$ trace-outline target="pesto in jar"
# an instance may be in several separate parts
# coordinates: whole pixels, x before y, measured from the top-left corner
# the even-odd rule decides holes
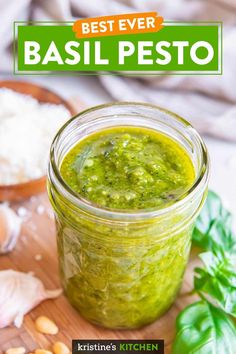
[[[49,189],[51,201],[56,211],[59,259],[61,276],[66,294],[71,302],[83,316],[92,322],[110,328],[138,328],[153,321],[167,310],[173,302],[179,289],[187,262],[190,248],[195,204],[189,204],[188,208],[173,211],[166,215],[140,220],[134,218],[129,222],[117,222],[113,219],[107,220],[89,214],[81,210],[74,210],[65,198],[52,185]],[[154,209],[160,209],[173,204],[184,196],[195,181],[195,170],[189,155],[179,143],[166,135],[151,129],[135,127],[117,127],[105,129],[87,136],[77,143],[65,156],[60,166],[60,173],[65,182],[78,196],[101,208],[106,208],[125,212]]]
[[[150,129],[131,127],[116,127],[95,133],[80,141],[65,157],[62,163],[60,171],[63,178],[70,188],[84,198],[102,207],[117,209],[128,209],[133,210],[165,207],[183,196],[193,183],[195,176],[194,167],[186,151],[176,142],[167,136]]]

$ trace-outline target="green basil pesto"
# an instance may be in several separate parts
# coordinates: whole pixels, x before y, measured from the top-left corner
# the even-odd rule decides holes
[[[183,195],[193,183],[195,175],[193,164],[184,149],[175,141],[167,136],[150,129],[131,127],[117,127],[95,133],[80,141],[65,157],[61,166],[61,174],[66,183],[77,193],[84,198],[101,206],[116,209],[146,209],[156,207],[160,208],[172,203]]]
[[[80,209],[71,208],[69,201],[55,189],[52,183],[49,189],[50,198],[56,212],[57,234],[60,270],[64,289],[70,301],[80,312],[86,318],[92,322],[110,328],[138,328],[153,321],[165,312],[173,302],[180,287],[189,254],[194,219],[189,220],[189,215],[193,215],[194,203],[189,203],[189,207],[153,218],[138,220],[134,218],[127,222],[94,217]],[[68,186],[82,198],[103,207],[127,210],[137,210],[162,207],[173,204],[186,193],[195,180],[195,172],[190,157],[178,143],[167,136],[150,129],[134,127],[118,127],[104,130],[90,135],[77,143],[66,155],[60,166],[61,175]]]

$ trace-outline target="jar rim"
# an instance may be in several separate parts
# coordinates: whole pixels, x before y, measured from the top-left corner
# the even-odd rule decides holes
[[[202,190],[201,188],[207,185],[209,177],[209,156],[208,151],[204,142],[199,134],[188,121],[177,114],[169,110],[156,105],[147,103],[123,101],[124,102],[114,102],[98,105],[87,109],[80,112],[67,121],[59,130],[53,140],[50,151],[50,160],[48,173],[48,177],[50,181],[50,172],[52,171],[60,187],[60,191],[72,204],[93,215],[107,219],[130,220],[130,218],[135,218],[135,220],[142,220],[155,218],[170,213],[175,209],[180,208]],[[100,206],[80,196],[69,187],[62,177],[57,163],[55,159],[55,151],[56,145],[64,131],[67,127],[77,119],[84,115],[107,108],[114,107],[114,106],[119,107],[131,106],[155,109],[167,115],[183,124],[187,128],[189,129],[199,143],[202,156],[201,165],[197,177],[187,191],[175,200],[173,204],[165,206],[161,208],[155,208],[134,210],[126,209],[127,210],[107,208]]]

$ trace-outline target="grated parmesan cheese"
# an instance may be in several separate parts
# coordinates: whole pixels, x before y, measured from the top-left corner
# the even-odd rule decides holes
[[[3,87],[0,91],[0,184],[4,185],[15,184],[27,181],[44,176],[46,171],[49,149],[53,138],[57,131],[70,116],[69,111],[62,105],[47,104],[47,103],[42,104],[32,97],[28,95],[21,94]]]

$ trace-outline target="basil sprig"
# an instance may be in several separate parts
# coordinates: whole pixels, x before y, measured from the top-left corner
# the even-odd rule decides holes
[[[232,216],[230,212],[225,209],[219,196],[211,190],[208,195],[207,200],[200,215],[197,220],[193,235],[193,244],[201,248],[204,252],[199,255],[203,263],[202,267],[195,268],[194,285],[194,290],[200,296],[201,301],[192,304],[185,308],[178,316],[176,322],[177,332],[173,347],[172,354],[236,354],[236,324],[230,317],[236,317],[236,269],[235,265],[236,255],[236,237],[232,230]]]
[[[232,231],[232,214],[224,207],[220,198],[215,192],[209,191],[207,199],[205,204],[200,215],[197,220],[193,233],[193,244],[201,248],[206,251],[220,251],[232,253],[236,254],[236,235]]]
[[[235,354],[236,344],[236,330],[235,325],[233,322],[222,310],[215,307],[205,301],[200,301],[190,305],[181,312],[177,318],[176,326],[177,328],[177,333],[173,348],[173,353],[178,354]]]
[[[236,318],[236,273],[235,268],[233,262],[230,258],[226,258],[222,255],[218,254],[216,255],[211,252],[201,253],[200,257],[203,262],[205,266],[204,268],[195,268],[194,288],[201,296],[201,297],[215,304],[227,313]]]

